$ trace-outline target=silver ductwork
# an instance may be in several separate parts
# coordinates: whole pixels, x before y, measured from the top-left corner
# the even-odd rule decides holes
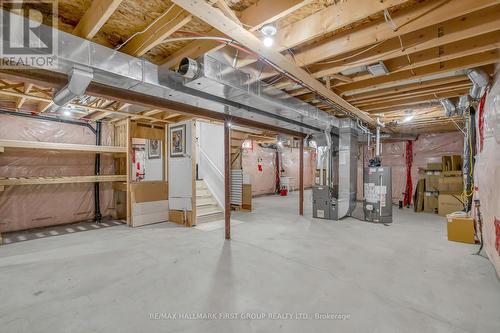
[[[323,129],[340,126],[337,118],[276,88],[256,79],[249,73],[233,68],[229,65],[219,61],[209,53],[196,60],[185,58],[180,63],[178,72],[184,79],[184,85],[189,88],[222,98],[234,103],[238,103],[251,111],[258,111],[276,115],[291,122],[300,123],[313,129]]]
[[[322,218],[336,220],[340,219],[351,214],[356,205],[357,181],[357,163],[358,127],[356,121],[349,119],[339,119],[339,127],[325,133],[318,133],[313,135],[313,139],[317,144],[317,170],[318,172],[313,189],[313,217]]]
[[[248,93],[246,97],[241,88],[244,79],[241,72],[230,68],[220,79],[230,84],[212,85],[207,92],[201,90],[193,81],[163,67],[159,67],[145,60],[122,53],[62,31],[57,31],[57,61],[49,68],[44,66],[36,67],[45,70],[70,75],[76,65],[93,72],[93,82],[102,84],[180,103],[201,108],[220,113],[252,120],[260,123],[307,134],[314,133],[330,126],[337,127],[337,118],[333,117],[325,112],[294,98],[274,88],[258,82],[249,85],[245,88]],[[212,62],[201,71],[207,80],[221,73],[217,68],[223,65]],[[10,36],[2,36],[3,41],[23,45],[20,34]],[[23,27],[24,21],[29,19],[10,12],[10,20]],[[41,25],[40,30],[45,34],[50,34],[52,27]],[[183,74],[195,78],[197,72]]]
[[[69,81],[67,85],[60,90],[56,92],[53,98],[54,107],[52,109],[57,109],[65,106],[71,102],[74,98],[83,96],[86,90],[93,78],[93,72],[90,68],[82,66],[75,64],[71,70],[69,76]]]

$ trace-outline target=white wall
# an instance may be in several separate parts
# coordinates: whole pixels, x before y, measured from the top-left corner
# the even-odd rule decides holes
[[[145,158],[145,169],[146,171],[144,181],[160,181],[164,180],[163,177],[163,159],[164,161],[163,151],[161,158],[153,159],[148,159],[149,153],[149,143],[146,139]],[[161,141],[161,144],[164,145],[164,141]]]
[[[224,180],[223,176],[224,168],[224,126],[221,124],[215,124],[202,121],[197,121],[197,127],[199,150],[198,168],[200,178],[204,180],[210,190],[221,207],[223,207],[224,195]],[[212,162],[211,164],[208,160]]]
[[[178,125],[185,125],[186,129],[185,135],[186,139],[186,154],[182,157],[169,157],[168,159],[169,199],[170,209],[177,210],[192,210],[192,198],[193,194],[192,187],[193,176],[192,163],[192,142],[194,136],[193,129],[193,121],[183,121],[169,126],[169,132],[173,126],[174,127]],[[170,151],[170,133],[168,139],[168,151]]]

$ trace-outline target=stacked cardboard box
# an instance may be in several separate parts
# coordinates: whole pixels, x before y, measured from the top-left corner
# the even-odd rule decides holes
[[[451,156],[442,156],[442,163],[428,163],[425,172],[425,192],[417,192],[416,199],[421,199],[415,201],[419,209],[415,211],[423,211],[433,213],[438,213],[443,216],[453,212],[462,210],[463,206],[461,200],[461,194],[463,190],[462,159],[460,155],[455,155]]]
[[[428,163],[425,172],[425,185],[424,202],[424,206],[423,211],[430,213],[436,213],[438,209],[438,189],[439,181],[442,169],[442,163]]]
[[[463,191],[463,184],[462,161],[461,156],[457,155],[451,156],[442,156],[442,162],[443,170],[439,179],[438,184],[439,195],[438,204],[438,209],[439,215],[444,216],[451,213],[463,210],[463,205],[461,195]]]

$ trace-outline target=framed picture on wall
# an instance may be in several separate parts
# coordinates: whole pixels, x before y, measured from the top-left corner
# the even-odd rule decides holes
[[[151,159],[157,159],[161,158],[161,141],[159,140],[148,140],[148,158]]]
[[[186,124],[170,127],[170,135],[169,139],[170,143],[170,157],[183,157],[186,153]]]

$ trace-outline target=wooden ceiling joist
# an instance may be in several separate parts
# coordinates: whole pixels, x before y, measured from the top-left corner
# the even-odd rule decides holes
[[[78,24],[74,29],[73,34],[86,39],[92,39],[115,11],[123,0],[93,0],[89,8],[84,15],[80,20]]]
[[[315,77],[322,77],[347,70],[354,67],[367,65],[380,61],[387,61],[390,59],[408,55],[412,58],[418,58],[418,54],[427,50],[463,41],[463,40],[494,32],[497,34],[500,27],[500,5],[475,12],[441,23],[437,24],[400,36],[401,40],[398,38],[393,38],[385,41],[376,47],[372,46],[357,56],[354,56],[361,51],[357,50],[332,58],[327,61],[330,64],[314,65],[310,68]],[[334,61],[337,59],[346,59],[342,61]],[[448,53],[459,52],[449,50]],[[465,49],[471,48],[466,46]]]
[[[386,102],[393,101],[402,100],[406,98],[424,96],[434,93],[439,93],[453,90],[462,89],[469,89],[473,84],[469,81],[454,85],[445,85],[440,87],[428,88],[417,90],[411,92],[407,92],[402,94],[390,95],[362,101],[353,104],[360,108],[363,108],[369,105],[373,105]]]
[[[409,107],[412,105],[417,104],[428,101],[436,101],[442,98],[448,98],[460,96],[466,94],[470,88],[458,88],[456,89],[451,89],[444,92],[437,92],[424,95],[420,96],[414,96],[393,101],[386,101],[379,103],[375,103],[364,106],[363,109],[368,112],[379,112],[388,108],[398,107],[405,108]]]
[[[403,82],[409,79],[417,79],[436,74],[471,68],[491,64],[498,62],[499,56],[499,50],[493,50],[491,51],[485,52],[434,64],[420,67],[409,70],[394,73],[386,75],[379,76],[364,80],[346,84],[336,87],[336,90],[343,92],[367,88],[372,88],[389,83],[393,84],[399,82]]]
[[[330,6],[297,22],[285,27],[278,32],[275,37],[275,50],[282,52],[286,50],[310,41],[323,35],[345,27],[353,23],[374,15],[392,7],[404,4],[408,0],[375,1],[371,0],[359,0],[355,1],[343,1]],[[256,59],[246,59],[239,62],[239,67],[248,65],[256,61]],[[264,75],[263,78],[269,77],[269,75]]]
[[[432,89],[443,86],[456,84],[461,83],[470,83],[470,80],[465,76],[454,76],[450,77],[438,79],[407,84],[395,87],[381,89],[377,89],[373,91],[347,96],[346,98],[349,102],[354,103],[358,102],[359,103],[368,100],[380,98],[382,97],[396,94],[397,95],[402,94],[407,92],[411,92],[418,91],[424,89]]]
[[[192,20],[192,16],[181,8],[178,6],[174,5],[162,14],[160,18],[156,20],[142,32],[138,34],[120,48],[120,51],[135,56],[141,56],[156,46],[175,32]]]
[[[307,86],[320,95],[338,105],[367,123],[374,124],[373,119],[363,112],[348,103],[302,69],[286,58],[278,52],[264,46],[261,40],[229,19],[206,3],[193,0],[172,0],[177,4],[212,26],[216,29],[226,34],[243,45],[272,63],[279,68]]]
[[[295,54],[296,63],[300,66],[304,66],[330,58],[334,55],[343,53],[354,50],[422,29],[426,27],[482,9],[494,6],[498,4],[498,0],[482,0],[478,2],[477,0],[444,0],[442,1],[426,1],[398,12],[391,18],[398,30],[393,30],[393,27],[388,23],[383,21],[375,25],[370,25],[362,29],[353,31],[345,34],[342,38],[331,38],[333,39]]]
[[[311,1],[297,0],[275,0],[271,1],[260,1],[241,12],[239,20],[243,24],[250,27],[249,30],[253,32],[266,23],[275,21],[291,12],[297,10]],[[174,53],[168,57],[163,65],[168,68],[172,68],[177,66],[183,58],[187,57],[195,59],[208,52],[212,52],[225,46],[217,41],[201,41],[193,41],[183,48]],[[224,37],[224,34],[213,28],[207,35],[217,37]]]

